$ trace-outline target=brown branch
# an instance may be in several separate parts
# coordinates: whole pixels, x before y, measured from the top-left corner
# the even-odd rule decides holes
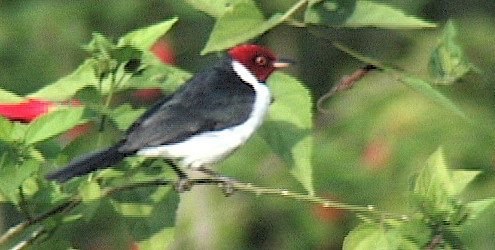
[[[438,234],[434,236],[434,237],[428,245],[426,249],[428,250],[432,250],[436,249],[442,244],[444,240],[443,241],[443,236],[440,234]]]
[[[12,227],[0,236],[0,246],[4,244],[8,241],[21,233],[31,226],[41,222],[53,216],[71,211],[72,209],[76,207],[82,202],[82,198],[76,195],[69,200],[42,214],[33,217]],[[129,190],[136,188],[155,186],[159,186],[170,185],[176,181],[170,180],[155,180],[153,181],[143,182],[139,182],[117,187],[110,188],[103,192],[103,197],[107,197],[119,192]],[[219,180],[201,179],[194,179],[190,181],[193,184],[217,184]]]
[[[39,229],[35,230],[27,239],[20,242],[11,248],[11,250],[17,250],[26,249],[30,246],[39,238],[47,232],[42,228]]]
[[[46,212],[38,216],[23,222],[15,226],[10,228],[7,232],[0,236],[0,246],[6,242],[17,235],[22,232],[30,226],[36,224],[45,220],[57,214],[65,212],[70,210],[77,206],[81,202],[81,198],[74,198],[69,200]]]
[[[345,76],[325,94],[319,98],[316,104],[317,110],[321,113],[327,114],[330,112],[322,106],[323,104],[337,93],[343,91],[345,91],[351,88],[361,79],[365,76],[371,71],[378,69],[375,65],[369,64],[357,70],[352,74],[348,76]]]

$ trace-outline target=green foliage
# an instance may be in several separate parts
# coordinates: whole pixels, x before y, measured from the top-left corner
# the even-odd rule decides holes
[[[464,112],[453,102],[442,93],[438,90],[432,87],[434,84],[419,78],[399,71],[391,67],[378,65],[383,68],[385,72],[392,74],[398,81],[404,84],[410,88],[415,91],[446,109],[455,114],[464,120],[469,122],[469,120]],[[357,59],[366,63],[374,65],[379,64],[374,60],[368,57],[362,55],[344,46],[337,44],[340,49],[349,54]]]
[[[24,99],[13,93],[9,91],[2,89],[0,89],[0,103],[15,103],[23,101]]]
[[[443,107],[452,112],[464,120],[469,121],[463,111],[454,103],[439,91],[433,88],[431,84],[421,79],[414,77],[402,75],[399,81],[403,83],[415,91],[416,91],[436,103]]]
[[[239,2],[238,0],[187,0],[185,1],[193,7],[211,16],[218,17],[222,16],[225,12],[227,10],[232,7],[233,4]]]
[[[22,183],[37,171],[39,167],[40,163],[33,159],[29,160],[17,164],[19,165],[13,165],[1,164],[0,175],[3,177],[0,186],[0,190],[5,197],[11,202],[18,205],[21,201],[20,186],[21,188]],[[4,161],[5,159],[5,153],[4,155]]]
[[[268,83],[273,93],[275,100],[270,109],[268,120],[259,132],[274,152],[282,157],[290,168],[293,175],[303,186],[310,195],[315,195],[313,184],[311,159],[312,157],[313,137],[312,132],[313,128],[312,103],[309,91],[297,80],[289,76],[279,73],[275,73],[270,79]],[[294,109],[293,104],[297,102],[298,108]]]
[[[123,131],[125,130],[144,113],[145,109],[138,109],[136,110],[132,108],[130,104],[125,104],[118,107],[113,110],[111,116],[116,125],[118,129]]]
[[[285,21],[300,8],[305,4],[307,4],[304,17],[304,23],[311,24],[329,25],[345,27],[365,27],[369,26],[392,29],[399,28],[431,28],[437,25],[422,20],[413,16],[406,15],[401,11],[384,4],[379,4],[368,1],[351,1],[347,0],[339,1],[326,1],[322,0],[310,1],[301,0],[283,14],[279,13],[274,14],[267,20],[265,20],[262,13],[252,0],[240,0],[236,1],[215,1],[215,4],[210,1],[187,1],[194,7],[216,18],[215,25],[206,44],[201,53],[206,54],[212,52],[224,50],[238,44],[242,43],[259,36]]]
[[[149,48],[178,20],[175,18],[125,35],[116,46],[103,35],[95,33],[91,42],[83,48],[92,56],[85,60],[80,67],[70,74],[30,95],[33,98],[56,101],[68,100],[84,90],[93,89],[88,105],[89,110],[97,112],[85,112],[86,107],[64,107],[43,116],[26,125],[10,122],[0,118],[0,138],[12,148],[2,152],[0,171],[1,183],[0,190],[5,201],[21,206],[34,206],[31,210],[42,215],[64,200],[67,207],[78,206],[72,214],[68,213],[62,221],[47,223],[60,229],[68,228],[80,219],[88,223],[100,214],[102,208],[111,210],[103,201],[107,199],[109,187],[93,181],[71,183],[71,189],[59,193],[43,180],[45,171],[39,171],[45,157],[34,148],[43,143],[56,143],[55,137],[89,120],[100,119],[104,129],[111,125],[105,125],[105,117],[109,116],[119,130],[124,130],[142,114],[143,109],[134,109],[126,103],[115,108],[110,107],[114,93],[141,86],[131,86],[128,82],[138,84],[137,77],[142,81],[155,82],[146,86],[158,86],[163,79],[154,75],[154,79],[146,78],[136,72],[145,68],[152,70],[156,67],[162,69],[161,63],[150,57]],[[168,201],[166,207],[159,202],[169,200],[170,189],[165,195],[162,189],[139,197],[144,201],[153,196],[160,195],[151,205],[155,214],[147,214],[154,219],[144,220],[140,218],[139,223],[129,222],[131,232],[145,245],[158,239],[162,242],[170,237],[172,230],[174,213],[163,213],[166,217],[156,215],[172,206],[171,211],[175,211],[178,202],[174,198],[172,204]],[[123,223],[127,223],[125,217],[135,217],[114,200],[118,212],[121,213]],[[8,101],[16,101],[21,98],[2,90],[3,100]],[[128,68],[127,66],[131,60],[139,60],[138,68]],[[167,78],[173,79],[174,70],[168,70]],[[51,198],[35,203],[47,195]],[[185,74],[181,72],[182,76],[174,79],[183,79]],[[159,220],[155,218],[163,218],[169,221]],[[140,216],[147,216],[141,212]]]
[[[25,137],[24,141],[25,145],[30,145],[44,141],[60,134],[67,131],[83,121],[81,120],[83,113],[84,109],[80,107],[73,107],[71,108],[63,109],[55,111],[42,117],[37,119],[28,126]]]
[[[343,249],[412,249],[419,249],[418,245],[402,234],[404,232],[400,226],[391,226],[383,224],[369,222],[371,223],[364,223],[356,227],[345,239]]]
[[[429,63],[430,74],[434,77],[436,84],[452,84],[460,79],[475,68],[473,64],[469,62],[464,52],[458,43],[456,37],[457,33],[453,21],[448,21],[444,28],[443,35],[431,56]]]
[[[323,0],[309,1],[308,8],[306,7],[304,19],[306,23],[313,24],[338,25],[344,24],[347,19],[354,13],[356,6],[357,1],[341,0],[332,0],[328,1]]]
[[[148,27],[144,29],[140,29],[129,33],[121,38],[118,43],[117,47],[122,47],[131,46],[141,51],[146,51],[150,50],[157,40],[170,30],[170,29],[178,20],[178,18],[173,18],[173,19],[162,22]]]
[[[442,150],[439,149],[429,158],[425,166],[419,174],[416,179],[413,191],[414,196],[418,199],[419,203],[426,212],[431,213],[432,216],[441,215],[446,215],[455,213],[458,205],[455,199],[463,190],[474,178],[480,172],[472,171],[463,171],[450,173],[444,161]]]
[[[459,233],[462,229],[493,203],[493,199],[465,203],[461,202],[460,196],[467,186],[479,173],[478,171],[453,171],[448,169],[441,148],[430,156],[425,165],[416,177],[411,191],[413,210],[411,215],[400,220],[394,219],[380,218],[381,222],[366,220],[353,230],[346,238],[343,249],[415,249],[429,247],[439,244],[446,248],[455,249],[463,248],[463,242]]]
[[[95,59],[89,59],[84,62],[72,73],[51,84],[47,85],[34,93],[33,93],[28,96],[34,98],[45,99],[55,101],[61,101],[66,100],[74,96],[76,92],[88,86],[92,86],[96,85],[98,81],[97,76],[93,73],[93,68],[96,63]]]
[[[263,15],[252,0],[241,0],[234,3],[223,11],[223,13],[218,17],[211,33],[208,41],[201,53],[203,55],[211,52],[223,50],[259,36],[279,24],[283,21],[281,15],[275,15],[265,21]]]
[[[388,29],[411,28],[431,28],[437,25],[423,20],[415,16],[407,15],[401,10],[392,7],[387,4],[379,3],[368,1],[342,0],[314,0],[309,2],[309,5],[305,12],[304,19],[306,23],[324,25],[344,27],[375,27]]]
[[[63,185],[45,181],[44,174],[82,154],[115,143],[121,135],[146,109],[132,104],[123,95],[136,89],[159,88],[169,94],[192,76],[183,69],[161,63],[149,49],[180,20],[175,17],[150,26],[134,30],[115,41],[100,33],[93,33],[92,40],[83,47],[88,56],[73,72],[31,93],[26,97],[58,102],[79,99],[82,106],[65,105],[25,125],[0,118],[0,202],[13,207],[26,222],[0,236],[0,247],[12,247],[24,237],[29,239],[41,249],[92,247],[76,240],[108,236],[109,245],[124,249],[135,243],[142,249],[162,249],[171,245],[175,234],[179,196],[167,181],[175,178],[168,165],[160,161],[135,157],[125,160],[116,167],[75,179]],[[306,194],[293,193],[283,189],[253,189],[255,194],[274,194],[302,201],[311,201],[328,208],[335,204],[317,196],[322,186],[345,180],[341,193],[355,192],[355,182],[366,175],[371,181],[360,183],[367,188],[380,182],[386,174],[398,188],[403,180],[395,177],[410,174],[404,167],[390,170],[362,169],[368,162],[359,158],[363,146],[358,137],[373,137],[379,134],[391,151],[402,150],[414,153],[418,150],[405,144],[397,134],[412,133],[430,120],[414,120],[422,110],[431,108],[420,103],[396,102],[404,105],[389,111],[394,117],[381,118],[388,130],[367,131],[384,124],[374,125],[369,113],[378,110],[377,105],[367,100],[372,92],[387,91],[384,86],[374,86],[360,98],[362,106],[345,105],[345,115],[334,119],[346,120],[352,112],[362,114],[346,130],[337,126],[335,132],[350,131],[346,138],[325,142],[324,129],[318,127],[326,117],[315,115],[311,90],[305,82],[283,73],[276,73],[267,82],[275,98],[267,119],[256,136],[224,163],[226,169],[256,169],[268,166],[274,174],[262,177],[284,179],[283,184],[294,183],[291,187],[302,187]],[[404,215],[344,204],[338,208],[359,212],[360,224],[350,230],[343,243],[344,249],[378,249],[459,248],[472,245],[474,226],[487,216],[495,203],[494,197],[477,197],[472,201],[463,197],[481,171],[449,170],[442,149],[437,149],[415,175],[409,193],[400,195],[411,199]],[[384,3],[371,1],[337,0],[298,0],[287,8],[271,8],[252,0],[185,0],[187,4],[213,18],[215,23],[200,54],[219,52],[260,37],[282,25],[299,27],[311,34],[312,28],[334,30],[329,28],[349,29],[370,27],[382,29],[413,29],[435,28],[435,24]],[[459,105],[432,85],[437,84],[454,84],[475,69],[456,39],[456,27],[448,21],[438,44],[429,57],[430,81],[391,66],[358,54],[340,45],[335,46],[361,61],[378,66],[389,79],[380,81],[400,82],[436,105],[447,110],[471,125],[476,125]],[[0,104],[21,102],[27,99],[0,87]],[[65,138],[75,127],[86,123],[93,126],[91,131],[73,141]],[[388,194],[401,192],[387,187],[380,191],[384,199],[401,199]],[[446,128],[440,128],[419,138],[405,138],[416,141],[435,136]],[[352,164],[341,166],[329,161],[352,158]],[[373,199],[360,192],[358,202],[362,204]],[[332,168],[342,168],[340,179],[332,175]],[[315,165],[319,162],[326,168],[315,174]],[[409,122],[413,124],[402,132],[400,124]],[[268,217],[278,219],[280,207]],[[406,158],[391,163],[403,167]],[[272,162],[281,162],[282,170],[276,168]],[[39,231],[40,237],[28,237]],[[286,43],[282,49],[293,45]],[[458,130],[467,130],[460,125]]]
[[[345,22],[344,26],[351,27],[370,27],[368,26],[390,29],[399,29],[410,28],[414,29],[423,28],[432,28],[437,26],[435,24],[421,19],[417,17],[406,14],[402,11],[392,7],[387,4],[369,1],[365,1],[357,1],[355,9],[351,16]]]
[[[11,133],[13,129],[14,125],[6,119],[2,117],[0,117],[0,141],[10,141],[11,137]]]

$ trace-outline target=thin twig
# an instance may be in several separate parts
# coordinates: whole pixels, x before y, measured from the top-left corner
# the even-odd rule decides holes
[[[81,197],[76,195],[69,200],[42,214],[20,223],[12,227],[0,236],[0,246],[4,244],[13,238],[21,233],[29,227],[33,225],[41,222],[55,215],[71,211],[71,210],[79,205],[82,201]],[[130,184],[107,189],[103,193],[103,197],[107,197],[119,192],[130,190],[143,187],[160,186],[170,185],[174,183],[174,180],[153,180],[155,181],[139,182]],[[204,179],[192,179],[190,184],[219,184],[218,180]]]
[[[290,17],[301,8],[310,2],[308,1],[310,0],[301,0],[295,4],[286,12],[284,14],[281,18],[283,20],[288,20],[289,18]]]
[[[444,240],[443,241],[443,236],[440,234],[438,234],[434,236],[434,237],[428,245],[426,249],[428,250],[432,250],[436,249],[442,244]]]
[[[344,91],[349,89],[353,87],[356,83],[371,71],[377,69],[376,65],[369,64],[364,67],[357,70],[352,74],[348,76],[344,76],[339,83],[335,85],[325,94],[319,98],[316,104],[317,110],[321,113],[327,114],[330,112],[322,106],[327,100],[333,96],[338,92]]]
[[[258,195],[275,195],[290,199],[318,204],[327,207],[342,209],[359,213],[365,213],[378,215],[383,214],[376,209],[373,205],[364,206],[360,206],[342,203],[319,197],[291,191],[286,189],[274,188],[270,188],[258,186],[251,183],[244,183],[228,178],[229,183],[236,190],[251,193]],[[0,245],[4,245],[7,241],[20,234],[30,226],[41,222],[55,215],[69,212],[83,201],[80,196],[76,196],[52,209],[27,221],[21,223],[11,228],[0,237]],[[150,181],[138,182],[116,187],[106,189],[103,193],[102,197],[109,197],[116,193],[123,192],[137,188],[164,186],[171,186],[177,181],[173,180],[167,180],[159,179]],[[193,178],[188,180],[192,186],[197,185],[217,185],[226,183],[226,178],[222,176],[210,178]],[[404,216],[393,216],[397,218],[404,218]]]
[[[38,228],[40,229],[35,230],[27,239],[20,242],[11,248],[10,250],[20,250],[25,249],[33,244],[35,241],[37,239],[45,233],[47,232],[42,228]]]
[[[55,215],[63,212],[68,211],[75,207],[81,202],[81,198],[73,198],[42,214],[29,220],[22,222],[16,226],[12,227],[6,232],[0,236],[0,246],[6,242],[20,233],[30,226],[36,224],[45,220]]]

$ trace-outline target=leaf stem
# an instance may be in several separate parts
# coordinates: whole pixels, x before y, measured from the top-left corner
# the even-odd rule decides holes
[[[2,168],[5,163],[5,160],[7,156],[7,151],[4,151],[1,156],[0,159],[0,169]]]
[[[286,12],[282,15],[281,19],[285,21],[286,21],[296,12],[305,5],[307,5],[309,2],[309,0],[300,0],[295,4]]]

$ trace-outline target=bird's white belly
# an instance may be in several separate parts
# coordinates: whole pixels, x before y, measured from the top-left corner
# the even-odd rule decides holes
[[[244,81],[249,83],[254,88],[256,95],[253,110],[245,122],[236,126],[222,130],[206,132],[195,135],[186,140],[181,142],[154,147],[143,148],[137,152],[137,155],[152,157],[162,157],[174,159],[181,159],[181,165],[193,168],[198,168],[202,166],[215,163],[223,159],[248,140],[251,135],[258,129],[265,117],[271,101],[271,96],[268,87],[264,84],[259,82],[248,72],[249,75],[239,75]],[[234,65],[234,68],[243,67],[236,72],[245,70],[243,66]]]
[[[170,144],[151,148],[145,148],[137,152],[138,155],[154,157],[161,157],[177,159],[182,159],[181,165],[193,168],[197,168],[205,165],[209,165],[218,162],[226,157],[245,142],[252,134],[255,130],[249,129],[243,124],[234,127],[217,131],[196,135],[180,143]]]

